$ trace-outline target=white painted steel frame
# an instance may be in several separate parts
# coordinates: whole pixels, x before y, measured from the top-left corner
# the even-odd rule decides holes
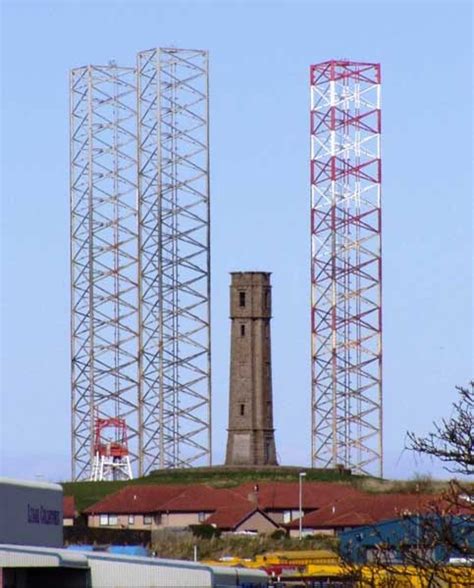
[[[97,452],[94,457],[90,481],[103,481],[132,480],[133,478],[129,454],[117,460],[111,456],[100,455]]]
[[[311,271],[312,289],[311,300],[312,348],[312,463],[314,467],[347,467],[358,473],[383,474],[382,411],[381,222],[380,91],[380,68],[378,64],[357,63],[345,61],[330,61],[311,67]]]
[[[93,459],[94,417],[123,417],[127,421],[132,464],[139,459],[139,439],[138,306],[138,242],[136,193],[136,97],[135,70],[111,64],[107,66],[88,66],[72,70],[70,80],[70,140],[71,258],[72,454],[72,479],[88,479]]]
[[[126,419],[131,463],[140,476],[154,469],[211,464],[210,252],[208,54],[204,50],[154,49],[138,53],[136,69],[115,66],[87,66],[71,71],[70,100],[71,286],[72,428],[72,478],[88,479],[93,462],[94,417]]]
[[[154,468],[186,467],[205,463],[211,465],[211,367],[210,344],[210,243],[209,152],[208,55],[206,51],[166,48],[144,51],[138,54],[138,137],[141,274],[140,287],[140,333],[142,351],[140,365],[143,405],[143,438],[144,474]]]

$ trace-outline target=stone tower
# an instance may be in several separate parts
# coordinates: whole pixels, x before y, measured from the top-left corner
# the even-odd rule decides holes
[[[271,318],[271,296],[270,273],[262,272],[240,272],[232,274],[230,291],[231,345],[229,420],[226,465],[277,465],[273,423],[270,322]]]

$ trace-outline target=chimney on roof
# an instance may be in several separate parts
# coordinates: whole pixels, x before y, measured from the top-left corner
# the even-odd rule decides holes
[[[258,496],[259,491],[259,487],[258,484],[254,486],[253,491],[252,491],[248,494],[247,498],[249,501],[257,506],[258,506],[258,502],[259,494]]]
[[[250,502],[256,505],[258,504],[258,495],[253,491],[248,494],[247,498],[249,501]]]

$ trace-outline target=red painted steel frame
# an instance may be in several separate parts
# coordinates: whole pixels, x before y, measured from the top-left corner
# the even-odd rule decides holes
[[[380,147],[381,120],[380,101],[380,64],[345,61],[326,61],[310,67],[311,102],[310,130],[311,134],[311,227],[312,255],[311,270],[312,292],[311,328],[312,332],[312,464],[317,467],[334,467],[342,465],[360,473],[375,473],[382,475],[383,452],[382,443],[382,397],[381,234],[381,170]]]
[[[127,435],[127,428],[125,420],[121,418],[96,418],[95,423],[95,431],[94,454],[98,454],[101,456],[124,457],[129,455]],[[112,429],[115,431],[114,440],[109,442],[103,435],[106,429]]]

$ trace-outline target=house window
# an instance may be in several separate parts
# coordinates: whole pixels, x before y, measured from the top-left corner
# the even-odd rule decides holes
[[[244,292],[239,292],[239,306],[241,307],[245,307],[246,305],[246,293]]]
[[[241,336],[245,336],[245,324],[241,324],[240,327],[240,332]]]
[[[134,515],[129,515],[128,518],[128,523],[129,525],[133,525],[135,521],[135,519]]]
[[[284,511],[283,514],[283,522],[286,524],[291,522],[292,520],[292,511]]]
[[[245,404],[240,404],[240,416],[244,416],[245,414]]]
[[[113,526],[118,524],[118,518],[116,514],[101,514],[100,517],[99,522],[100,526]]]
[[[205,512],[199,512],[198,515],[198,520],[199,522],[203,522],[207,517],[207,513]]]
[[[150,515],[144,515],[143,519],[143,523],[146,525],[151,525],[152,523],[152,516]]]

